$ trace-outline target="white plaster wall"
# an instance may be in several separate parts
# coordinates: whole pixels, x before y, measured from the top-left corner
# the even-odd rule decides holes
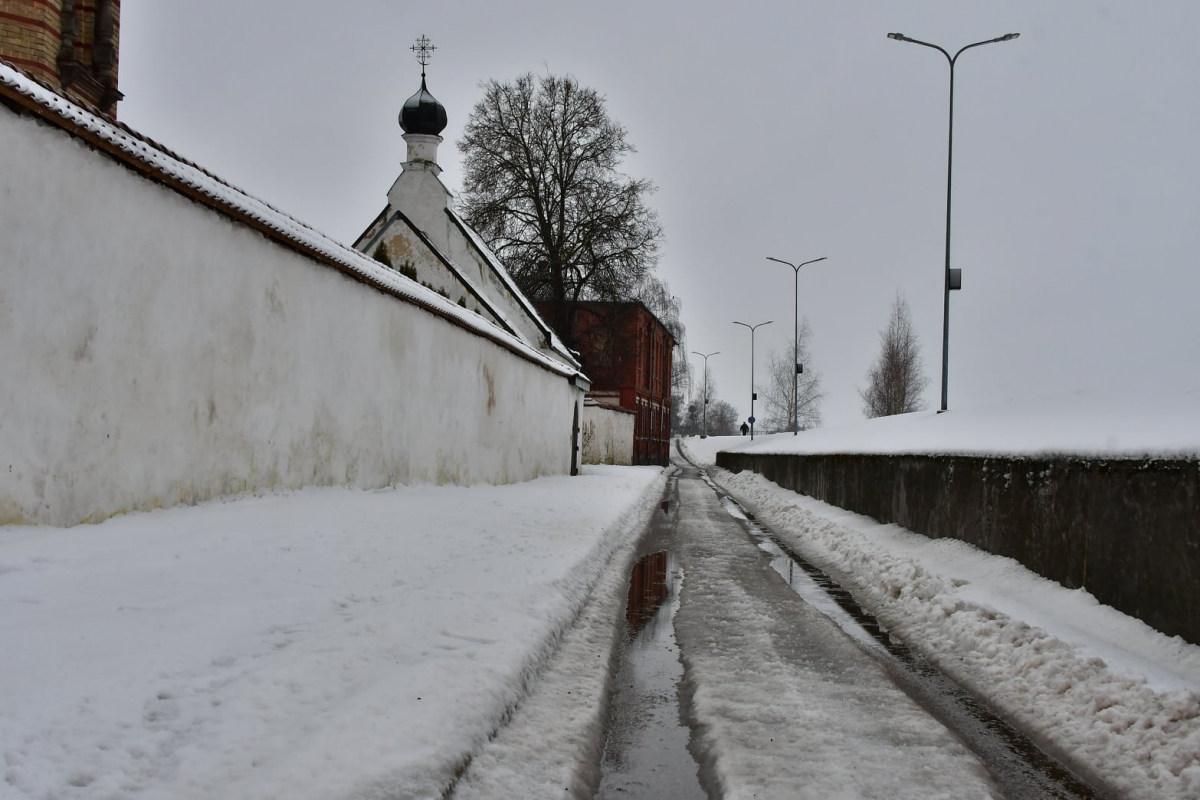
[[[444,320],[342,275],[135,173],[56,130],[0,108],[0,485],[0,521],[68,525],[131,510],[194,502],[222,494],[275,487],[338,483],[367,487],[416,482],[511,482],[570,470],[572,413],[580,393],[568,381]]]
[[[635,414],[594,405],[584,405],[582,423],[583,451],[582,458],[584,464],[605,464],[632,465]]]
[[[497,305],[521,335],[528,341],[545,350],[544,335],[509,289],[498,277],[486,260],[469,242],[450,218],[443,213],[442,218],[429,237],[437,244],[440,236],[445,236],[447,256],[457,265],[470,265],[469,274]]]
[[[389,192],[389,203],[408,217],[429,239],[440,252],[459,269],[496,305],[523,338],[536,347],[544,347],[544,336],[517,300],[444,211],[452,201],[452,195],[433,172],[421,166],[405,167]],[[455,290],[446,287],[456,302]],[[390,231],[384,234],[384,239],[395,235]],[[402,226],[396,225],[392,228],[397,230]]]
[[[379,239],[387,251],[395,269],[399,270],[402,265],[409,264],[416,270],[418,282],[424,283],[444,292],[451,301],[458,303],[460,299],[465,299],[466,307],[494,324],[498,324],[496,317],[481,306],[478,301],[404,223],[397,219],[383,234]],[[475,285],[482,291],[486,290],[476,280]],[[373,256],[373,250],[366,255]]]

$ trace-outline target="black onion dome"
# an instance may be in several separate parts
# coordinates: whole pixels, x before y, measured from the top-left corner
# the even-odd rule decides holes
[[[423,76],[420,90],[404,102],[398,122],[405,133],[431,135],[439,135],[447,124],[447,116],[445,108],[427,90]]]

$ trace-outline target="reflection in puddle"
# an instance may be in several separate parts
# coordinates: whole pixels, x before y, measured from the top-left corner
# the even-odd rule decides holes
[[[709,481],[709,485],[720,494],[722,505],[731,516],[742,521],[760,549],[770,556],[770,565],[803,600],[827,616],[883,666],[895,683],[974,751],[1012,797],[1096,798],[1101,796],[1037,747],[1030,739],[996,716],[991,710],[894,637],[839,584],[795,552]]]
[[[667,580],[668,562],[668,553],[664,551],[645,556],[634,565],[631,575],[627,606],[626,620],[631,631],[637,632],[655,615],[669,593]]]
[[[678,607],[683,575],[674,553],[662,551],[647,555],[634,565],[630,579],[625,636],[621,647],[620,664],[615,677],[609,729],[601,767],[602,776],[597,798],[706,798],[699,784],[697,765],[687,749],[690,732],[680,719],[677,693],[683,670],[674,636],[673,619]]]

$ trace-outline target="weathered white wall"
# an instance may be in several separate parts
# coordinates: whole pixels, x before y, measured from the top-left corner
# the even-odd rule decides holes
[[[507,321],[526,341],[540,347],[545,336],[523,306],[446,212],[452,201],[452,195],[438,177],[441,168],[423,162],[408,161],[404,165],[401,173],[389,191],[389,207],[385,214],[390,215],[392,209],[399,209],[479,290],[485,293]],[[463,293],[440,265],[414,260],[420,279],[448,292],[455,302]],[[396,222],[385,230],[380,239],[386,243],[396,265],[400,263],[396,256],[405,257],[411,235],[404,223]],[[468,297],[468,307],[475,308]],[[372,247],[366,247],[369,256]]]
[[[582,457],[584,464],[607,464],[632,465],[635,424],[635,414],[629,411],[612,409],[604,406],[592,405],[584,405],[582,423],[583,448]]]
[[[404,266],[411,266],[417,273],[417,281],[445,294],[451,300],[478,314],[494,324],[503,325],[500,320],[475,298],[442,263],[432,251],[421,242],[419,237],[401,221],[397,220],[387,227],[377,244],[382,244],[389,255],[394,269],[399,270]],[[483,292],[486,288],[476,281],[475,286]],[[374,256],[374,248],[365,255]]]
[[[224,493],[328,483],[371,487],[414,482],[511,482],[570,470],[572,414],[580,393],[565,379],[423,310],[368,287],[148,180],[60,132],[0,108],[0,447],[0,523],[29,522],[67,525],[130,510],[194,502]]]

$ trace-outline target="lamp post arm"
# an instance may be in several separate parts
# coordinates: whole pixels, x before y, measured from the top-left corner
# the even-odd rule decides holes
[[[974,43],[961,47],[950,60],[952,65],[962,53],[969,49],[979,46],[1011,40],[1017,38],[1020,34],[1011,33],[988,40]]]
[[[911,38],[899,33],[889,33],[888,38],[895,40],[916,44],[937,50],[946,57],[952,68],[958,57],[967,50],[976,47],[989,44],[1013,40],[1019,37],[1019,33],[1009,33],[999,37],[966,45],[959,49],[953,57],[943,48],[935,44]]]
[[[899,35],[895,37],[898,40],[920,45],[936,50],[946,57],[947,60],[952,66],[957,54],[953,57],[943,48],[935,44],[918,40],[908,37]],[[968,45],[969,48],[976,45]],[[959,53],[963,52],[960,49]]]

